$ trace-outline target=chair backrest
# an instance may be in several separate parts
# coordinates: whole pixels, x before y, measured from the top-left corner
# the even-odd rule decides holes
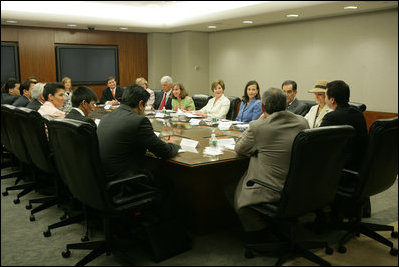
[[[69,119],[50,119],[47,123],[50,145],[54,153],[54,162],[60,176],[69,189],[73,196],[84,204],[98,210],[105,211],[112,210],[109,197],[106,193],[105,182],[106,182],[99,155],[99,149],[98,140],[95,127],[86,122]]]
[[[354,127],[347,125],[342,126],[331,126],[302,130],[296,137],[293,143],[289,170],[285,184],[282,192],[278,210],[276,216],[287,217],[296,217],[324,207],[333,202],[341,176],[341,172],[344,165],[344,149],[350,137],[355,135]]]
[[[4,104],[1,104],[1,140],[1,144],[5,146],[7,149],[7,150],[11,151],[11,146],[10,142],[6,128],[6,117],[5,119],[6,114],[7,110],[6,112],[7,107],[5,106],[3,107]]]
[[[20,123],[22,137],[24,141],[32,161],[35,166],[41,170],[47,173],[54,173],[54,169],[51,160],[51,154],[45,130],[44,122],[42,116],[38,112],[28,108],[23,107],[19,107],[15,109],[15,115],[17,119]]]
[[[22,133],[23,129],[20,128],[20,124],[18,119],[16,118],[15,113],[16,107],[6,104],[2,104],[2,121],[4,117],[4,126],[7,133],[9,144],[9,148],[7,148],[10,152],[16,156],[20,161],[26,164],[31,164],[31,159],[30,157],[24,141],[22,137]]]
[[[357,108],[362,112],[364,112],[366,109],[367,108],[365,104],[354,102],[347,102],[350,103],[348,104]]]
[[[212,97],[212,96],[205,94],[194,94],[192,97],[193,100],[195,105],[195,109],[198,110],[202,109],[208,102]]]
[[[361,198],[365,198],[379,193],[386,190],[394,184],[398,174],[398,117],[394,118],[376,120],[370,127],[368,144],[364,159],[360,173],[360,183],[357,194]]]
[[[309,112],[310,108],[318,103],[314,102],[316,101],[310,100],[298,100],[303,103],[307,106],[307,110],[309,110],[306,112]]]
[[[241,101],[239,97],[233,96],[227,96],[227,97],[230,101],[230,107],[228,112],[226,116],[226,119],[231,120],[235,120],[238,114],[237,111],[237,107],[240,102]]]

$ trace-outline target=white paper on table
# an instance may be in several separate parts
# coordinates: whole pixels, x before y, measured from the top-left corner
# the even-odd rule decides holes
[[[224,147],[232,145],[234,146],[235,145],[235,141],[234,138],[227,138],[225,139],[219,139],[217,140],[218,146],[224,146]]]
[[[231,150],[235,150],[235,144],[231,144],[227,145],[224,145],[224,148]]]
[[[155,114],[155,118],[163,118],[167,115],[165,114],[158,112]]]
[[[110,109],[111,107],[111,105],[105,105],[104,108],[106,110]]]
[[[230,122],[219,122],[218,127],[220,130],[227,130],[231,127],[232,123],[231,120]]]
[[[98,126],[101,120],[99,119],[95,119],[94,121],[96,124]]]
[[[203,152],[203,154],[214,156],[223,154],[223,151],[218,147],[206,147]]]
[[[236,127],[240,129],[247,129],[249,126],[249,124],[247,124],[243,123],[245,124],[237,124]]]
[[[185,138],[182,138],[180,145],[180,146],[184,147],[182,146],[194,148],[198,145],[198,141],[193,140]]]
[[[201,120],[199,119],[195,119],[193,118],[189,120],[190,124],[190,125],[195,126],[199,125],[199,124]]]
[[[185,152],[198,153],[197,149],[194,147],[187,146],[181,145],[181,149],[179,149],[179,152]]]
[[[202,118],[202,116],[197,115],[190,113],[186,112],[188,113],[185,113],[183,114],[190,118]]]
[[[239,124],[243,124],[243,122],[239,121],[232,121],[233,126],[234,125]]]
[[[154,130],[155,135],[159,137],[160,132],[155,132]]]

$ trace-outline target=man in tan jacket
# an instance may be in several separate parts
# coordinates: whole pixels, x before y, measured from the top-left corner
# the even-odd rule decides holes
[[[265,187],[256,184],[250,187],[246,186],[246,182],[251,179],[258,179],[282,189],[284,185],[289,168],[292,145],[296,136],[301,130],[309,128],[307,121],[301,116],[286,110],[286,97],[283,91],[277,88],[271,88],[263,93],[262,100],[262,107],[264,112],[259,119],[250,123],[249,127],[238,140],[235,146],[235,151],[239,154],[250,156],[250,160],[248,169],[237,185],[235,193],[234,205],[246,233],[253,233],[254,236],[267,226],[260,220],[258,220],[256,214],[250,209],[247,206],[264,202],[278,202],[280,197],[277,193]]]

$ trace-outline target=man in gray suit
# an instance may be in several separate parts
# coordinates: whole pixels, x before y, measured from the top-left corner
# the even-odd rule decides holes
[[[289,80],[285,80],[282,85],[282,89],[286,95],[287,110],[299,115],[304,116],[308,113],[309,109],[309,107],[305,104],[304,103],[299,101],[296,97],[297,91],[297,84],[295,81]]]
[[[237,185],[235,193],[234,206],[246,233],[247,241],[253,241],[251,237],[259,237],[259,231],[264,231],[266,225],[246,206],[266,202],[278,202],[280,198],[279,194],[265,187],[258,185],[248,187],[246,184],[248,180],[256,178],[282,189],[284,185],[288,172],[291,154],[292,145],[296,136],[301,130],[309,128],[307,121],[301,116],[286,110],[286,97],[283,91],[277,88],[270,88],[262,95],[262,104],[264,112],[258,120],[250,122],[249,127],[238,140],[235,146],[235,151],[239,154],[245,155],[250,157],[250,161],[248,169]]]

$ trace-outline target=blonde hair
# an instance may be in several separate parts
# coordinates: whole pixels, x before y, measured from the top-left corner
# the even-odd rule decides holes
[[[146,79],[142,77],[138,77],[140,78],[137,78],[135,82],[136,84],[140,83],[140,82],[145,84],[148,85],[148,83]]]
[[[72,83],[71,84],[70,90],[73,91],[72,82],[71,78],[66,76],[64,77],[63,77],[61,81],[64,86],[64,87],[66,91],[65,84],[68,80]]]
[[[225,90],[225,85],[223,81],[224,80],[219,79],[214,81],[213,81],[211,85],[211,88],[213,92],[214,90],[218,84],[219,85],[222,87],[223,91]]]

